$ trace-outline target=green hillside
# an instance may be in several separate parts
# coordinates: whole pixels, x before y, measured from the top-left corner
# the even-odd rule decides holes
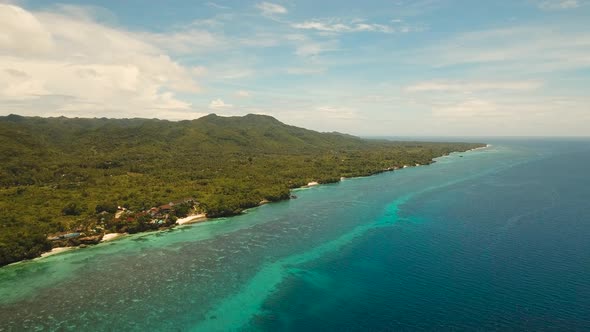
[[[175,122],[153,119],[85,119],[24,117],[11,115],[0,118],[0,265],[36,256],[52,247],[46,239],[48,234],[77,230],[90,234],[107,231],[139,231],[153,228],[141,224],[143,219],[133,217],[132,225],[114,218],[112,209],[102,207],[124,206],[130,211],[142,211],[173,201],[190,198],[198,202],[196,209],[213,217],[232,215],[259,204],[263,200],[274,201],[289,198],[289,190],[316,180],[321,183],[337,181],[341,178],[374,174],[389,168],[430,163],[432,158],[456,151],[464,151],[482,144],[451,143],[397,142],[369,140],[338,133],[322,133],[286,125],[269,116],[251,114],[241,117],[222,117],[212,114],[196,120]]]

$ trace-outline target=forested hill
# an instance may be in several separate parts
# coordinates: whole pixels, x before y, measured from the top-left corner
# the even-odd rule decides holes
[[[51,245],[46,241],[47,234],[78,229],[88,233],[103,231],[144,230],[146,225],[126,225],[123,221],[112,222],[111,211],[100,211],[104,206],[124,206],[130,211],[141,211],[173,201],[190,197],[199,203],[197,209],[211,216],[233,215],[264,200],[272,201],[289,198],[289,189],[304,185],[312,181],[333,182],[345,177],[374,174],[383,170],[405,165],[428,164],[435,157],[455,151],[462,151],[477,147],[482,144],[371,141],[339,133],[321,133],[284,124],[270,116],[248,114],[242,117],[222,117],[212,114],[195,120],[174,122],[154,119],[87,119],[23,117],[14,115],[0,117],[0,264],[36,256]]]
[[[0,153],[4,156],[8,156],[15,166],[22,165],[25,156],[31,161],[53,164],[53,158],[67,155],[77,160],[81,159],[98,163],[106,161],[124,162],[129,166],[134,164],[133,158],[141,159],[154,153],[157,159],[161,159],[162,153],[169,154],[168,150],[173,149],[175,155],[179,152],[192,154],[214,152],[271,153],[298,153],[308,150],[348,148],[357,147],[362,143],[360,139],[339,134],[326,134],[286,125],[271,117],[267,116],[250,114],[243,117],[222,117],[212,114],[196,120],[175,122],[152,119],[103,119],[29,118],[12,115],[0,118]],[[34,176],[29,179],[24,178],[20,172],[6,172],[0,179],[1,184],[13,184],[37,182],[39,178]]]

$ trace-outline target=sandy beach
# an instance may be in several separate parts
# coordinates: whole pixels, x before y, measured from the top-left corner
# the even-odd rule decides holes
[[[201,214],[194,215],[179,219],[175,222],[179,225],[189,224],[199,222],[204,220],[207,218],[205,213],[201,213]]]
[[[123,236],[127,235],[127,233],[108,233],[104,235],[101,241],[102,242],[110,241]]]
[[[52,249],[52,250],[41,254],[40,258],[42,258],[46,257],[60,253],[71,250],[77,248],[75,247],[57,247],[55,248]]]

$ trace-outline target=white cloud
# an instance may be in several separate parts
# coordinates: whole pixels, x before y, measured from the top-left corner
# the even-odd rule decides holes
[[[4,113],[9,107],[13,113],[24,113],[46,102],[55,108],[43,110],[39,115],[55,112],[65,115],[102,116],[110,111],[118,117],[129,115],[151,117],[156,113],[161,114],[165,110],[186,113],[188,118],[194,116],[190,103],[176,98],[178,92],[199,92],[200,88],[193,78],[195,71],[172,60],[161,46],[146,34],[137,33],[109,27],[92,20],[89,15],[80,15],[81,8],[74,16],[71,10],[66,12],[32,12],[13,5],[0,4],[0,109]],[[28,99],[27,103],[19,102]]]
[[[425,82],[421,82],[407,87],[405,91],[412,92],[455,92],[470,93],[478,91],[502,90],[517,91],[525,91],[534,90],[540,87],[542,83],[538,81],[476,81],[472,82],[462,81],[429,81]]]
[[[408,27],[403,27],[395,28],[388,25],[373,23],[367,23],[361,19],[357,19],[349,21],[344,21],[340,19],[335,19],[330,19],[305,21],[301,23],[296,23],[292,24],[292,27],[297,29],[312,30],[323,32],[340,33],[363,32],[377,32],[384,33],[407,32],[416,30]]]
[[[440,107],[433,109],[433,114],[435,117],[452,118],[469,118],[476,117],[480,118],[485,117],[493,117],[502,116],[497,111],[497,106],[491,101],[479,99],[474,99],[470,100],[464,101],[454,105]]]
[[[39,95],[47,94],[47,91],[41,81],[34,80],[27,72],[11,68],[7,68],[0,72],[0,98],[5,99],[14,99],[18,100],[35,98]]]
[[[322,42],[307,40],[308,41],[296,42],[295,45],[295,54],[299,56],[306,57],[311,57],[316,56],[322,53],[334,51],[338,49],[336,40]]]
[[[355,109],[349,107],[333,106],[319,106],[315,108],[316,113],[314,117],[320,117],[325,119],[346,120],[357,120],[362,118]]]
[[[271,16],[277,14],[285,14],[288,12],[286,8],[280,5],[274,3],[266,2],[256,3],[256,8],[257,8],[261,11],[263,15],[267,16]]]
[[[545,0],[538,3],[538,7],[543,10],[561,10],[577,8],[580,6],[580,2],[577,0]]]
[[[242,90],[240,90],[236,92],[236,96],[244,98],[247,98],[251,96],[251,93],[248,91]]]
[[[219,3],[211,2],[207,2],[206,5],[213,8],[226,10],[227,9],[231,9],[231,7],[223,5],[217,4]]]
[[[469,99],[445,105],[434,105],[432,109],[432,116],[430,123],[424,122],[425,126],[444,128],[448,132],[461,132],[465,135],[531,135],[542,136],[555,135],[559,136],[582,135],[587,135],[587,124],[590,119],[589,97],[558,97],[550,96],[533,96],[513,98],[505,98],[499,97],[494,100],[478,98]]]
[[[195,76],[202,76],[206,75],[208,71],[206,67],[200,66],[196,66],[191,68],[191,73]]]
[[[291,67],[286,69],[286,72],[291,75],[309,75],[325,73],[326,72],[326,68],[322,67]]]
[[[231,108],[234,106],[231,104],[226,104],[223,100],[218,98],[219,99],[212,100],[209,105],[209,108],[215,110],[221,110]]]
[[[233,67],[219,68],[217,77],[223,80],[232,80],[239,79],[251,76],[254,74],[254,70],[253,70],[249,68],[242,68],[238,66]]]
[[[0,30],[2,33],[0,40],[0,55],[24,56],[28,56],[32,54],[39,55],[47,54],[55,49],[55,41],[51,34],[35,16],[19,7],[12,5],[0,4]]]
[[[282,35],[278,35],[275,33],[264,32],[266,33],[257,33],[253,35],[249,35],[247,38],[243,38],[239,39],[239,43],[246,46],[253,47],[272,47],[280,45],[283,37]]]
[[[511,75],[524,72],[534,73],[590,67],[590,33],[585,30],[569,29],[559,26],[529,26],[477,31],[462,34],[448,40],[444,40],[437,45],[420,50],[414,53],[405,54],[406,61],[419,62],[437,67],[467,64],[480,65],[479,68],[488,68],[495,73],[503,70]]]
[[[321,43],[313,42],[307,42],[309,43],[302,44],[296,47],[296,51],[295,53],[300,56],[312,56],[317,55],[325,51],[325,49]]]
[[[202,30],[190,29],[184,31],[169,33],[141,33],[137,35],[139,39],[146,41],[164,50],[170,51],[174,53],[184,54],[189,53],[193,54],[217,51],[225,46],[224,41],[210,32]]]

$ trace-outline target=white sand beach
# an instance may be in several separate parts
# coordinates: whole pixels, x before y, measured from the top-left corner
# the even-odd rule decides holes
[[[53,248],[51,251],[47,252],[41,254],[40,258],[46,257],[60,253],[71,250],[77,248],[75,247],[56,247],[57,248]]]
[[[201,214],[194,215],[179,219],[175,222],[180,225],[186,224],[189,224],[199,222],[204,220],[207,218],[205,213],[201,213]]]
[[[127,235],[127,233],[108,233],[104,235],[101,241],[102,242],[110,241],[123,236]]]

